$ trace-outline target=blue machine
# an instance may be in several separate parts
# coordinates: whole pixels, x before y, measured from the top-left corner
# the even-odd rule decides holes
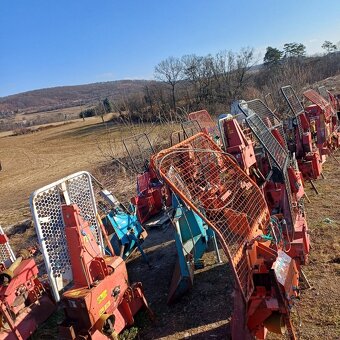
[[[175,228],[175,242],[178,256],[173,275],[168,297],[168,303],[172,303],[183,295],[192,287],[194,278],[194,270],[203,267],[204,265],[202,258],[204,252],[208,249],[209,241],[213,240],[217,256],[218,262],[221,262],[214,232],[206,225],[200,217],[189,208],[174,194],[172,196],[172,204],[174,211],[172,221]]]
[[[137,217],[132,207],[130,211],[123,206],[111,193],[106,190],[102,190],[101,195],[110,205],[111,209],[102,220],[103,223],[108,233],[109,239],[115,253],[120,256],[125,260],[131,255],[134,250],[138,249],[141,253],[145,261],[148,263],[148,259],[141,246],[141,244],[147,236],[147,232],[138,221]]]

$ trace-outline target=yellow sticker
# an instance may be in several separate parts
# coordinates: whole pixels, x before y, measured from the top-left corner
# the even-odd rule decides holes
[[[109,307],[111,303],[110,299],[99,311],[99,315],[105,314],[104,313]]]
[[[74,291],[67,293],[72,296],[77,296],[81,294],[81,291],[77,290],[79,291]]]
[[[97,298],[97,303],[100,304],[107,296],[107,290],[104,290]]]

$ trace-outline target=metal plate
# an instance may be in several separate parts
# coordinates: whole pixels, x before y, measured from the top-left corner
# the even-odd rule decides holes
[[[223,117],[218,120],[218,124],[219,132],[221,137],[222,143],[224,150],[227,150],[228,146],[229,148],[228,142],[226,137],[226,133],[224,129],[224,122],[230,119],[229,117]]]
[[[65,227],[63,221],[61,207],[62,204],[75,204],[79,207],[82,218],[90,223],[94,230],[97,241],[102,251],[104,249],[101,231],[96,218],[97,210],[92,186],[91,175],[87,172],[78,172],[46,186],[36,191],[31,195],[30,200],[31,210],[38,238],[40,244],[52,290],[56,301],[60,300],[59,292],[63,290],[67,285],[71,283],[73,278],[65,232]]]
[[[153,157],[153,163],[161,176],[167,183],[175,194],[207,223],[207,225],[215,231],[225,252],[228,256],[235,275],[236,281],[245,299],[248,300],[253,290],[253,284],[245,245],[250,234],[259,232],[269,221],[269,212],[264,198],[259,188],[244,172],[240,170],[237,164],[222,151],[210,137],[203,133],[199,133],[172,147],[162,151]]]
[[[9,243],[10,242],[7,242],[3,244],[0,244],[0,262],[5,264],[6,266],[11,264],[11,263],[15,261],[16,258],[12,249]],[[1,226],[0,227],[0,235],[6,235]]]
[[[130,166],[134,169],[136,173],[142,173],[146,171],[151,157],[155,153],[147,133],[142,133],[142,134],[134,135],[123,140],[123,144],[131,162]]]

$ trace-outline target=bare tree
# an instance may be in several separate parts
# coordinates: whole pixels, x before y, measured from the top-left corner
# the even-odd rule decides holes
[[[155,68],[155,78],[168,83],[171,87],[171,91],[173,110],[176,111],[176,106],[175,87],[179,81],[183,78],[183,65],[180,59],[173,57],[169,57],[158,64]]]

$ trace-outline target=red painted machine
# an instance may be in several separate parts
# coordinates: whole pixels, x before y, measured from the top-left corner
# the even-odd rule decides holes
[[[46,287],[38,278],[38,268],[32,256],[32,251],[26,250],[21,250],[16,259],[10,248],[7,237],[1,229],[0,232],[0,244],[2,260],[0,268],[0,339],[8,340],[15,339],[26,339],[30,337],[38,327],[42,323],[52,314],[56,306],[51,297],[47,292]]]
[[[339,114],[340,116],[340,94],[336,94],[334,95],[329,91],[327,90],[325,86],[320,86],[318,89],[319,94],[328,102],[332,105],[333,109],[338,113],[338,119],[340,119]]]
[[[286,86],[281,88],[281,91],[290,109],[290,112],[284,121],[285,129],[285,133],[287,137],[287,142],[289,150],[295,154],[300,169],[305,179],[310,180],[319,178],[322,173],[322,163],[324,163],[326,159],[326,155],[330,153],[328,147],[318,147],[315,143],[315,138],[313,141],[312,130],[313,130],[307,117],[303,106],[296,94],[294,90],[291,86]]]
[[[268,331],[280,334],[287,328],[290,339],[296,339],[295,331],[290,318],[290,313],[296,299],[299,295],[299,273],[296,261],[284,251],[288,233],[286,229],[284,219],[281,214],[270,216],[265,199],[260,190],[247,174],[204,133],[199,133],[168,149],[161,151],[152,159],[152,163],[166,183],[170,186],[172,191],[210,227],[215,231],[232,267],[236,283],[234,295],[234,310],[232,318],[232,339],[264,339]]]
[[[314,90],[310,89],[303,93],[304,96],[311,104],[305,107],[305,111],[307,116],[309,120],[311,132],[316,144],[318,148],[322,153],[325,148],[329,152],[340,147],[340,133],[338,130],[339,126],[338,119],[337,115],[330,102],[326,101],[323,97]]]
[[[76,205],[63,205],[62,210],[66,236],[73,276],[73,286],[64,292],[61,300],[63,304],[66,317],[65,321],[60,328],[61,338],[68,339],[77,339],[81,338],[92,339],[111,339],[118,334],[127,326],[131,326],[134,322],[134,315],[143,307],[148,308],[143,292],[141,283],[129,284],[126,266],[122,258],[118,256],[103,256],[90,227],[89,223],[82,219],[79,209]]]
[[[283,240],[283,250],[296,261],[297,265],[305,264],[308,260],[309,248],[309,239],[307,223],[302,199],[304,195],[304,190],[302,176],[295,160],[290,158],[288,151],[282,144],[281,138],[269,128],[261,118],[264,115],[258,114],[261,106],[253,100],[248,102],[240,102],[239,107],[246,117],[246,122],[260,144],[263,148],[263,152],[261,161],[262,165],[263,173],[266,178],[265,182],[262,186],[264,195],[271,215],[281,216],[284,218],[285,236]]]
[[[246,135],[235,118],[230,118],[226,117],[219,120],[219,128],[224,150],[228,153],[234,156],[238,163],[245,172],[249,175],[251,172],[256,171],[256,158],[254,149],[253,140]],[[250,169],[254,167],[253,171]]]
[[[129,137],[123,140],[123,144],[130,160],[130,168],[137,174],[137,195],[131,199],[131,203],[136,207],[136,213],[140,223],[145,223],[153,216],[159,214],[162,210],[163,202],[170,204],[171,200],[167,190],[159,180],[158,178],[149,167],[149,161],[151,156],[154,152],[154,150],[147,134],[143,133]]]

